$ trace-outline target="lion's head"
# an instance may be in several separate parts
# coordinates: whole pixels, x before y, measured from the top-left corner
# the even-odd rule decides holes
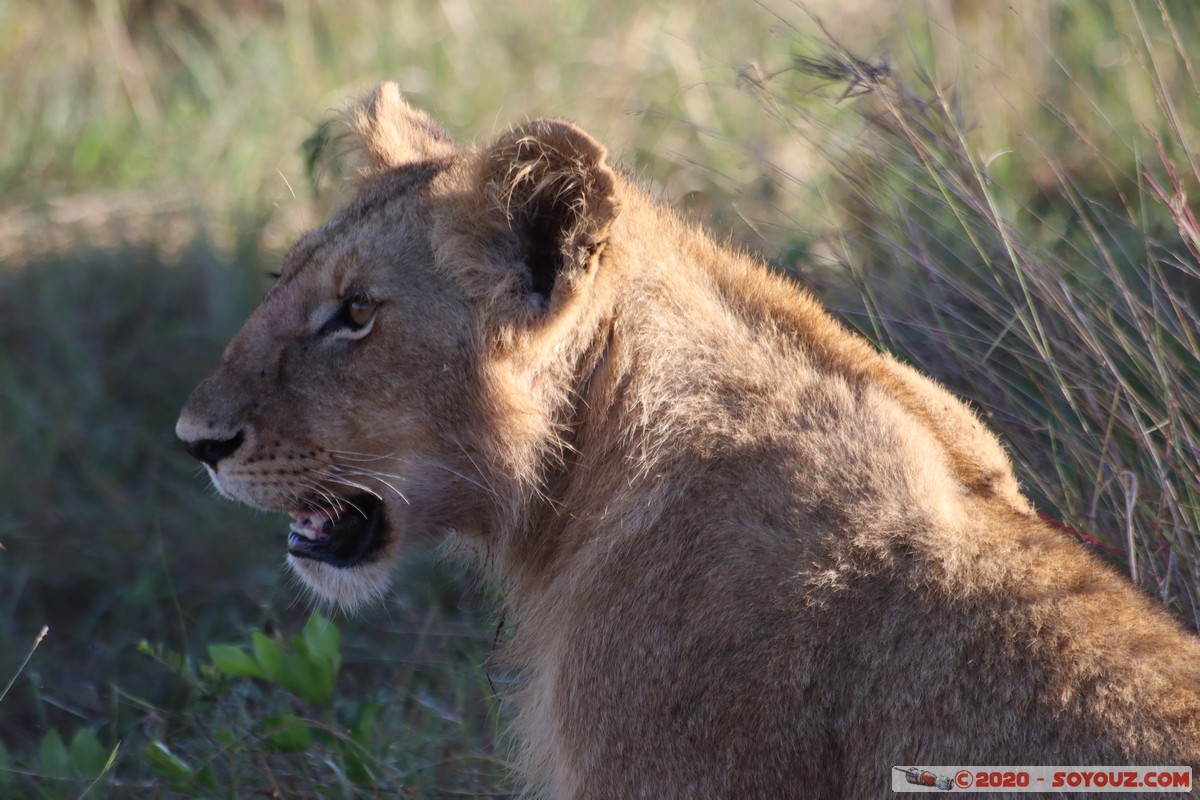
[[[189,397],[175,430],[191,454],[204,463],[218,491],[230,498],[293,517],[287,541],[288,562],[310,588],[337,603],[353,606],[386,591],[390,564],[411,541],[445,529],[484,534],[515,513],[555,441],[564,383],[546,376],[572,373],[587,356],[602,303],[595,286],[596,263],[618,209],[615,176],[606,165],[604,148],[569,122],[534,121],[477,150],[461,150],[428,117],[404,104],[395,84],[383,84],[350,120],[366,160],[354,199],[322,226],[302,237],[285,257],[278,281],[228,346],[216,368]]]

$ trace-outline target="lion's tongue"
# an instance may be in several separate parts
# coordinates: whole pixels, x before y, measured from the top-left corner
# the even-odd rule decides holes
[[[332,530],[336,521],[346,509],[345,504],[339,503],[334,506],[313,511],[307,511],[291,514],[292,520],[291,531],[312,541],[327,537]]]

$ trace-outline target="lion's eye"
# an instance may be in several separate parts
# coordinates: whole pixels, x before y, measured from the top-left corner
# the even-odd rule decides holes
[[[377,302],[362,294],[354,294],[345,298],[337,311],[321,328],[319,334],[330,334],[344,338],[360,338],[366,335],[373,325],[378,307]]]
[[[355,298],[347,301],[344,305],[344,312],[349,322],[356,328],[361,328],[370,322],[375,312],[376,306],[373,302],[362,298]]]

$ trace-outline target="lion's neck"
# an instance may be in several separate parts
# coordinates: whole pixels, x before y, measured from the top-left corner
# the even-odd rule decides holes
[[[791,303],[809,302],[794,288],[777,281],[758,265],[717,245],[672,216],[653,217],[656,238],[631,230],[615,237],[600,271],[623,288],[574,348],[576,354],[556,380],[567,382],[566,391],[547,391],[557,402],[543,439],[532,446],[540,465],[535,484],[523,487],[520,508],[505,515],[497,564],[515,605],[525,596],[536,597],[562,572],[580,549],[607,532],[649,530],[678,500],[679,492],[691,486],[696,465],[716,459],[743,459],[738,439],[768,422],[762,416],[774,397],[809,369],[804,353],[789,338],[787,321],[749,314],[753,304],[745,292],[786,292]],[[655,252],[634,250],[626,242],[658,242]]]

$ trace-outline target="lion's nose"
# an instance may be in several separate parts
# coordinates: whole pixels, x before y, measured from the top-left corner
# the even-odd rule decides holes
[[[187,452],[197,459],[211,467],[215,467],[218,462],[232,454],[240,447],[244,440],[244,435],[240,430],[235,436],[224,440],[216,439],[202,439],[191,441],[181,439]]]

